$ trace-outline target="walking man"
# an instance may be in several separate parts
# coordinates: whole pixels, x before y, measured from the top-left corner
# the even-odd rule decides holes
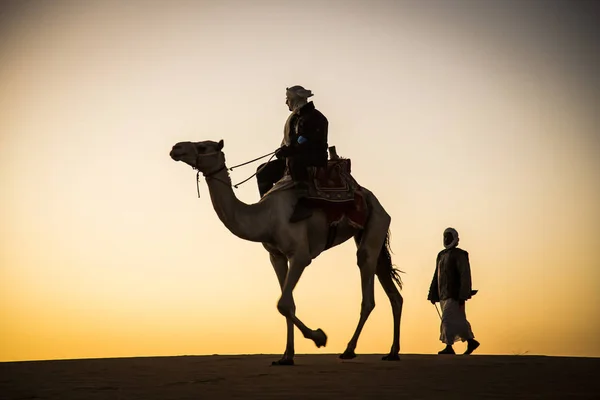
[[[459,241],[458,232],[453,228],[447,228],[443,234],[443,242],[445,249],[439,252],[437,256],[435,272],[429,289],[428,300],[434,305],[439,302],[442,311],[440,333],[440,340],[447,346],[437,354],[455,354],[453,344],[458,340],[467,342],[467,349],[463,354],[471,354],[480,344],[474,337],[471,326],[466,317],[465,304],[476,292],[471,289],[471,273],[468,252],[457,247]]]

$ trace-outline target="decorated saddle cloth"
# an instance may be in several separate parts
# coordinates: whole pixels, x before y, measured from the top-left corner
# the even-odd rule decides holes
[[[367,217],[366,202],[357,181],[351,176],[351,159],[341,159],[328,160],[327,168],[321,168],[313,167],[309,168],[308,192],[305,196],[308,204],[324,211],[330,224],[335,224],[341,221],[345,216],[350,224],[360,229],[364,227]],[[293,188],[295,184],[287,170],[284,175],[263,198],[274,192]]]
[[[361,187],[351,175],[351,159],[337,159],[335,160],[328,160],[327,168],[309,168],[310,183],[308,186],[308,198],[321,201],[341,203],[339,202],[353,202],[356,191]]]

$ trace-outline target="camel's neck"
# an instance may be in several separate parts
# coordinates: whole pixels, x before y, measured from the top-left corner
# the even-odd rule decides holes
[[[256,242],[265,242],[269,240],[270,236],[269,212],[263,206],[264,203],[259,203],[248,205],[239,200],[234,194],[227,168],[224,169],[212,176],[206,178],[213,206],[219,218],[228,229],[235,235],[243,239]]]

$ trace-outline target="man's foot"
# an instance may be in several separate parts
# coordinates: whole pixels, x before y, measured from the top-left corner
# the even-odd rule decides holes
[[[306,205],[305,205],[303,201],[299,201],[296,205],[293,213],[290,218],[290,222],[297,222],[310,217],[312,214],[312,210]]]
[[[452,346],[448,345],[447,344],[446,348],[438,352],[438,354],[443,355],[443,354],[447,354],[454,355],[455,353],[455,352]]]
[[[466,355],[468,355],[470,354],[476,349],[479,347],[480,343],[474,339],[470,339],[466,342],[468,342],[468,345],[466,351],[462,354]]]

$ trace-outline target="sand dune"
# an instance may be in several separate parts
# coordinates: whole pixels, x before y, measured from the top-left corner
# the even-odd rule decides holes
[[[372,397],[379,399],[596,399],[600,398],[600,386],[599,382],[600,358],[583,358],[528,356],[498,356],[476,355],[468,356],[403,355],[400,362],[383,362],[378,355],[360,355],[356,360],[342,361],[335,355],[298,355],[294,367],[273,367],[269,363],[279,357],[273,355],[236,356],[190,356],[7,362],[0,364],[0,399],[58,399],[62,400],[123,399],[165,400],[174,399],[225,399],[234,398],[257,399],[366,399]]]

